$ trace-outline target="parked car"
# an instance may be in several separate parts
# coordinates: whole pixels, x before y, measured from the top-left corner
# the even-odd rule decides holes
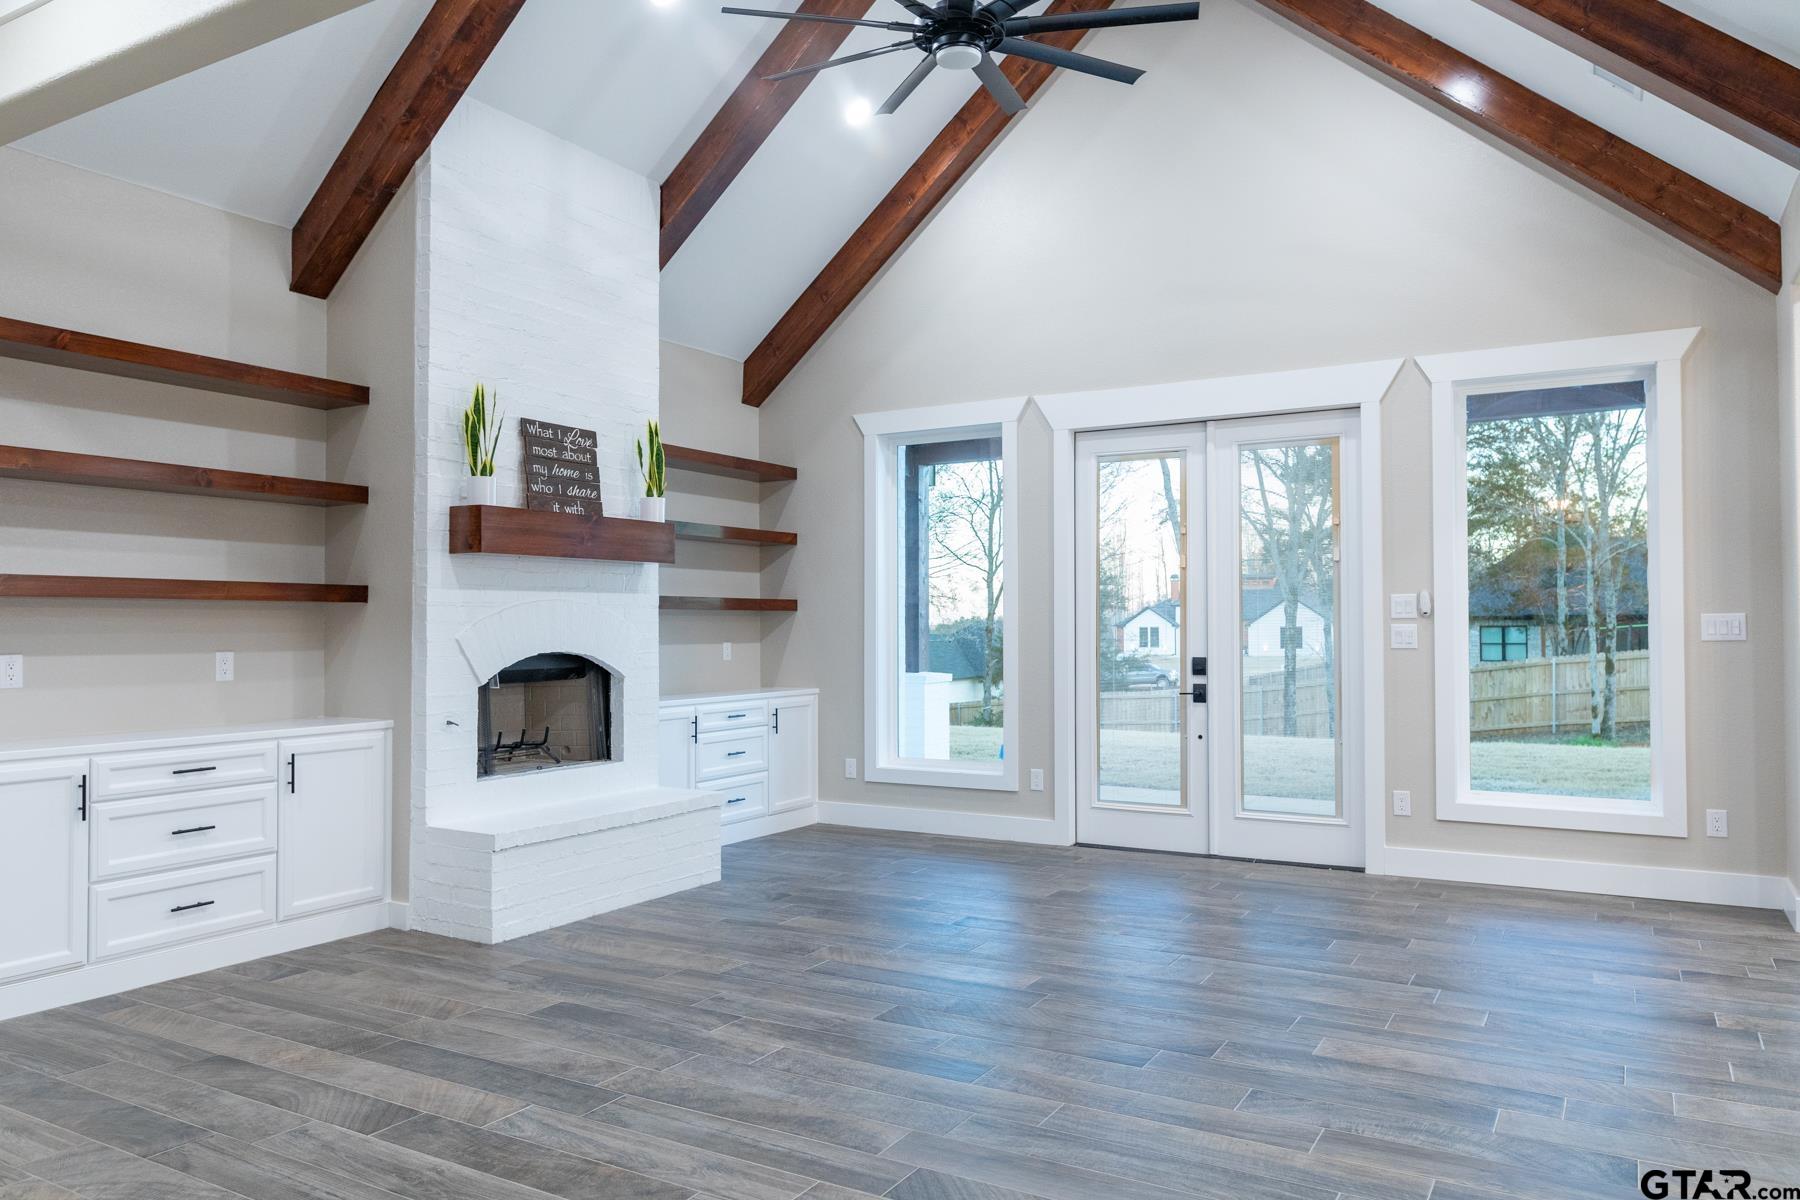
[[[1125,688],[1147,688],[1160,689],[1173,688],[1175,684],[1174,677],[1169,671],[1147,662],[1139,662],[1122,664],[1120,682]]]

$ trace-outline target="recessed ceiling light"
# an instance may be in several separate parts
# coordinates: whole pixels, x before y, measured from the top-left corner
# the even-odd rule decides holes
[[[873,106],[867,98],[858,96],[851,99],[844,108],[844,119],[851,128],[860,128],[869,124],[873,115]]]

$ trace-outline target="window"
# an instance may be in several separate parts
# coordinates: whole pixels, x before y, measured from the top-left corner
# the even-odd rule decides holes
[[[1692,333],[1681,332],[1421,360],[1434,384],[1438,711],[1438,816],[1446,819],[1686,836],[1680,515],[1679,360]]]
[[[1479,661],[1484,663],[1516,661],[1523,661],[1530,657],[1530,631],[1524,626],[1497,626],[1489,625],[1480,627]]]
[[[1007,697],[1017,655],[1009,634],[1016,599],[1010,586],[1009,539],[1016,522],[1017,502],[1011,485],[1017,405],[1007,420],[940,426],[932,419],[944,409],[859,417],[866,436],[868,573],[866,590],[869,654],[866,676],[867,780],[991,789],[1017,789],[1015,715]],[[961,415],[989,406],[952,406]]]
[[[1138,631],[1139,637],[1138,644],[1141,649],[1154,649],[1160,647],[1160,628],[1152,625],[1140,626]]]

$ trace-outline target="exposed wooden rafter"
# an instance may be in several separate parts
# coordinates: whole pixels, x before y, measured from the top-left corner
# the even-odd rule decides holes
[[[775,38],[662,184],[660,262],[665,266],[781,121],[817,74],[809,74],[771,83],[765,77],[831,58],[855,27],[821,22],[785,21]],[[872,8],[872,0],[802,0],[797,12],[852,18],[863,17]]]
[[[1800,70],[1707,24],[1656,0],[1479,0],[1483,4],[1681,108],[1795,166],[1800,166]]]
[[[1770,218],[1397,18],[1365,0],[1259,0],[1265,6],[1451,112],[1647,220],[1761,286],[1775,291],[1780,281],[1780,229]]]
[[[292,230],[291,289],[321,299],[329,295],[382,215],[526,0],[437,0],[395,65]]]
[[[744,363],[743,403],[759,407],[964,176],[1005,131],[1011,120],[982,88],[963,106],[775,325]],[[1042,88],[1054,69],[1043,63],[1012,57],[1001,68],[1027,102]],[[1056,0],[1045,14],[1092,11],[1109,8],[1112,0]],[[1081,31],[1064,31],[1032,39],[1071,50],[1084,37]]]

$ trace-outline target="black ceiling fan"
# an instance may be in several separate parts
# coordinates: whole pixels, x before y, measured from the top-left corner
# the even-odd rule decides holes
[[[1042,0],[936,0],[895,0],[917,19],[910,21],[886,21],[727,6],[723,13],[877,28],[907,35],[903,40],[882,47],[805,66],[766,77],[776,81],[912,48],[924,52],[924,57],[877,111],[883,115],[893,113],[934,69],[972,70],[1000,106],[1008,114],[1022,110],[1026,103],[992,58],[993,53],[1013,55],[1128,84],[1134,83],[1144,71],[1027,39],[1028,35],[1199,19],[1199,2],[1161,3],[1122,9],[1035,16],[1017,15]]]

